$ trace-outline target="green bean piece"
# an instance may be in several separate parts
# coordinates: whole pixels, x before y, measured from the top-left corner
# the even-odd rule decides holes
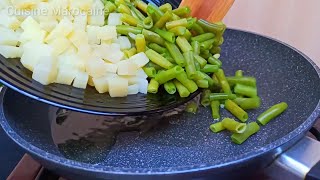
[[[166,82],[164,85],[164,87],[167,93],[173,95],[171,94],[175,94],[177,90],[176,91],[176,87],[172,81],[168,81],[170,82]]]
[[[186,108],[186,112],[187,112],[191,113],[196,114],[198,108],[198,104],[194,102],[191,102],[187,104]]]
[[[212,38],[214,39],[210,39],[201,43],[200,44],[201,49],[204,50],[210,50],[213,46],[214,42],[215,44],[216,39]]]
[[[187,88],[190,93],[193,93],[198,90],[198,87],[196,83],[192,80],[191,80],[188,78],[186,73],[185,72],[181,72],[183,73],[178,74],[176,78],[180,83],[181,81],[181,84]]]
[[[200,71],[197,71],[195,76],[194,76],[193,80],[207,80],[209,84],[209,87],[213,87],[215,85],[213,79],[208,75],[207,74]]]
[[[129,58],[137,53],[137,49],[136,48],[132,48],[128,50],[125,50],[124,53],[127,58]]]
[[[173,21],[181,19],[179,16],[173,13],[173,15],[171,19]]]
[[[173,43],[165,42],[165,46],[177,64],[182,67],[185,67],[186,63],[184,57],[177,46],[174,44]]]
[[[260,124],[265,125],[271,121],[271,120],[275,118],[281,114],[288,108],[288,104],[285,102],[281,102],[281,103],[274,105],[260,115],[259,115],[257,119]]]
[[[196,24],[197,19],[195,18],[190,18],[192,17],[188,18],[187,17],[188,26],[187,24],[187,29],[193,29],[191,28],[195,25],[193,24]]]
[[[190,38],[191,40],[192,34],[187,28],[186,31],[184,35],[183,35],[189,42]]]
[[[143,52],[145,52],[146,48],[146,42],[144,36],[142,34],[138,34],[136,37],[135,43],[136,47],[138,53]]]
[[[221,46],[224,42],[224,38],[222,36],[218,38],[218,41],[215,41],[214,44],[216,46]]]
[[[241,70],[237,70],[235,74],[235,77],[243,77],[243,71]]]
[[[211,92],[209,89],[207,89],[203,91],[201,95],[200,104],[205,107],[209,106],[210,104],[210,97],[209,99]]]
[[[197,36],[191,38],[192,41],[197,41],[201,43],[214,38],[216,36],[212,33],[203,33],[205,34],[201,34]]]
[[[196,71],[200,71],[201,69],[201,68],[200,64],[196,61],[195,60],[195,65]]]
[[[260,129],[259,125],[255,122],[254,122],[247,124],[246,130],[242,133],[241,134],[237,133],[232,134],[231,137],[232,142],[236,143],[237,144],[241,144],[246,141],[249,137],[258,132]]]
[[[176,62],[175,61],[168,51],[166,51],[167,52],[160,54],[172,63],[175,64]]]
[[[200,26],[196,23],[194,23],[191,29],[197,33],[198,35],[203,34],[205,33],[202,27]]]
[[[143,21],[143,27],[147,29],[151,29],[153,26],[153,19],[152,18],[148,16],[149,17],[146,17]]]
[[[236,84],[236,86],[234,88],[234,92],[237,94],[243,95],[249,97],[256,97],[257,95],[257,89],[256,87],[248,86],[240,84]]]
[[[224,125],[223,127],[222,122],[217,122],[219,123],[211,124],[210,126],[210,130],[215,133],[221,132],[221,131],[225,130]]]
[[[221,48],[219,47],[212,47],[210,51],[212,54],[217,54],[221,53]]]
[[[188,22],[186,18],[182,18],[184,19],[174,20],[176,21],[171,21],[166,23],[166,27],[167,29],[171,29],[175,27],[180,26],[186,27],[188,26]]]
[[[209,63],[213,65],[218,65],[220,68],[222,66],[222,62],[220,60],[213,57],[209,57],[208,60]]]
[[[134,4],[135,4],[136,7],[146,14],[147,14],[147,7],[148,5],[142,1],[140,0],[136,0]]]
[[[205,89],[209,88],[209,82],[206,80],[197,80],[196,83],[199,88],[201,88]]]
[[[142,21],[146,18],[136,7],[131,4],[129,4],[129,6],[131,10],[132,15],[133,15],[141,21]]]
[[[206,32],[210,32],[215,34],[216,35],[222,35],[226,29],[226,25],[221,22],[213,23],[208,22],[205,20],[201,19],[197,21],[197,24],[201,26]]]
[[[219,70],[219,66],[218,65],[214,65],[206,64],[201,70],[202,72],[207,73],[215,73]]]
[[[151,79],[151,80],[148,86],[148,91],[147,89],[148,93],[150,93],[156,94],[157,93],[159,88],[159,84],[155,79]]]
[[[149,3],[147,7],[147,12],[152,15],[152,18],[153,16],[155,22],[156,22],[165,14],[161,11],[160,11],[159,7],[158,7],[153,4]]]
[[[243,122],[246,122],[248,120],[248,116],[247,112],[246,112],[234,102],[231,100],[227,99],[225,102],[225,108],[236,117]]]
[[[165,69],[170,69],[174,67],[174,65],[169,61],[158,53],[151,49],[150,49],[145,52],[145,53],[150,60],[151,61],[156,64]]]
[[[129,33],[137,34],[141,34],[143,29],[139,27],[135,27],[126,25],[117,25],[116,28],[118,34],[127,35],[129,35]]]
[[[256,87],[256,79],[253,77],[244,76],[242,77],[228,77],[226,78],[230,85],[232,86],[236,84],[241,84],[249,86]]]
[[[222,120],[222,124],[225,128],[226,129],[233,133],[243,133],[246,129],[246,124],[244,123],[240,123],[234,120],[234,119],[229,118],[225,118]]]
[[[210,101],[224,100],[231,99],[231,100],[236,99],[236,95],[235,94],[219,93],[211,93],[209,99],[210,97]]]
[[[173,15],[172,12],[168,11],[162,16],[161,17],[156,23],[155,22],[154,28],[159,28],[159,29],[163,28],[168,21],[170,21],[170,19],[171,19]]]
[[[205,59],[207,59],[212,56],[212,55],[209,50],[204,50],[206,51],[201,50],[200,56],[204,58]]]
[[[164,13],[170,11],[172,11],[172,5],[170,3],[166,3],[159,7],[159,9]]]
[[[182,36],[178,36],[176,40],[177,45],[178,45],[183,53],[185,53],[193,50],[192,46],[190,44],[186,38]]]
[[[153,32],[145,29],[144,30],[143,28],[142,33],[145,37],[145,39],[151,43],[155,43],[160,45],[163,46],[164,46],[165,40],[156,33]]]
[[[129,7],[123,4],[120,4],[118,7],[117,11],[121,13],[125,13],[126,14],[131,15],[131,11]]]
[[[108,15],[116,10],[118,8],[114,5],[116,4],[111,3],[113,2],[108,1],[106,2],[104,7],[106,7],[104,9],[105,15]]]
[[[207,61],[203,58],[200,56],[195,54],[194,57],[196,61],[200,64],[201,68],[204,68],[207,63]]]
[[[147,62],[149,63],[145,66],[148,67],[152,67],[156,69],[157,71],[162,70],[164,69],[160,66],[150,61],[151,62]]]
[[[173,32],[175,35],[176,36],[183,36],[186,32],[187,28],[186,30],[186,27],[180,26],[176,26],[178,27],[175,27],[171,29],[169,29],[169,32]]]
[[[174,68],[164,71],[159,72],[155,77],[155,80],[161,85],[167,82],[176,78],[178,74],[182,73],[184,72],[183,68],[179,66],[175,66]]]
[[[215,74],[218,79],[222,89],[224,93],[230,94],[232,93],[228,82],[226,78],[223,70],[221,69],[219,69]]]
[[[146,73],[149,78],[154,78],[155,77],[157,72],[155,68],[153,67],[143,67],[144,72]]]
[[[174,80],[173,82],[176,87],[178,92],[181,98],[182,97],[187,97],[191,94],[190,93],[186,87],[181,83],[177,80]]]
[[[121,17],[121,21],[126,23],[132,26],[137,26],[139,21],[137,19],[130,15],[123,13]]]
[[[185,69],[189,79],[193,79],[196,74],[196,70],[195,65],[193,53],[192,51],[188,51],[188,52],[183,53],[183,55],[186,61],[186,65]]]
[[[220,102],[218,101],[211,101],[210,106],[211,106],[211,110],[213,119],[217,120],[220,119]]]
[[[189,7],[180,7],[172,11],[173,13],[181,17],[186,17],[190,16],[191,10]]]
[[[122,4],[126,4],[126,1],[124,0],[114,0],[115,5],[118,6]]]
[[[174,33],[171,32],[158,29],[155,29],[155,32],[161,37],[171,43],[175,43],[176,40],[175,37]]]
[[[195,54],[195,55],[199,55],[200,53],[200,43],[197,41],[192,41],[191,44],[192,47]]]
[[[159,44],[154,43],[150,43],[149,46],[150,49],[152,49],[160,54],[167,53],[167,49],[158,45]]]
[[[260,107],[261,103],[261,99],[259,97],[247,98],[237,97],[237,98],[233,100],[236,104],[238,104],[241,108],[245,110],[256,109]]]

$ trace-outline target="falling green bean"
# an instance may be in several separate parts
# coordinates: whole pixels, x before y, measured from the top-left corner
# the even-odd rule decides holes
[[[224,72],[222,69],[219,69],[215,74],[218,79],[222,89],[224,93],[230,94],[232,93],[228,82],[226,79]]]
[[[197,80],[196,83],[199,88],[203,88],[204,89],[209,88],[209,82],[206,80]]]
[[[257,89],[256,87],[248,86],[240,84],[236,84],[236,86],[234,88],[234,92],[237,94],[243,95],[249,97],[256,97],[257,95]]]
[[[211,91],[208,89],[207,89],[203,91],[201,95],[201,97],[200,104],[204,106],[205,107],[209,106],[210,104],[210,97]]]
[[[210,106],[211,106],[211,110],[213,119],[220,119],[220,102],[218,101],[211,101]]]
[[[230,85],[241,84],[249,86],[256,87],[256,79],[254,77],[250,77],[245,76],[241,77],[228,77],[226,78]]]
[[[194,102],[191,102],[187,104],[186,108],[186,112],[187,112],[191,113],[196,114],[198,108],[198,104]]]

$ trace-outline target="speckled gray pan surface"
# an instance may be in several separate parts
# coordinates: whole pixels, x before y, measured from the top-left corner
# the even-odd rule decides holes
[[[88,115],[74,114],[73,118],[63,118],[56,122],[55,113],[58,109],[24,97],[10,90],[2,94],[2,99],[0,119],[1,124],[10,137],[15,140],[18,144],[39,158],[56,165],[74,170],[102,173],[138,174],[173,173],[213,169],[238,163],[242,161],[262,154],[282,145],[291,139],[306,132],[313,124],[320,112],[319,104],[320,94],[320,86],[319,70],[312,61],[302,54],[283,44],[268,38],[253,34],[236,30],[226,30],[221,60],[227,75],[232,75],[237,69],[242,69],[246,75],[257,77],[259,94],[262,99],[262,107],[249,113],[249,122],[254,121],[259,114],[274,104],[284,101],[288,103],[289,107],[285,113],[271,122],[255,135],[242,145],[235,145],[230,140],[230,134],[226,132],[214,134],[208,130],[209,125],[213,122],[209,109],[202,108],[195,116],[186,113],[163,120],[170,123],[157,125],[155,129],[140,134],[136,132],[119,133],[118,136],[110,133],[113,128],[119,127],[117,123],[113,123],[106,117],[95,117]],[[83,132],[75,132],[79,123],[86,127]],[[222,117],[233,117],[223,109]],[[151,115],[144,123],[151,123],[155,121]],[[65,136],[71,136],[74,140],[67,141]],[[52,131],[55,125],[59,126],[60,130]],[[101,123],[101,126],[93,125],[93,121]],[[132,125],[141,122],[131,121]],[[117,122],[124,123],[128,119]],[[59,144],[58,148],[55,144]]]

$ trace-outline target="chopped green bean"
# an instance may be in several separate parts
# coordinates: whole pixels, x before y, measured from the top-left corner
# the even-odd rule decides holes
[[[147,14],[147,7],[148,5],[142,1],[140,0],[136,0],[135,2],[135,6],[139,9],[146,14]]]
[[[235,74],[235,77],[243,77],[243,71],[241,70],[237,70]]]
[[[124,25],[119,25],[117,26],[116,27],[117,33],[120,34],[125,35],[129,35],[129,33],[137,34],[141,34],[143,29],[139,27],[136,27]]]
[[[201,68],[200,64],[196,61],[195,60],[195,65],[196,71],[200,71],[201,69]]]
[[[172,5],[170,3],[166,3],[159,7],[159,9],[164,13],[170,11],[172,11]]]
[[[193,29],[191,28],[195,25],[193,24],[196,24],[197,19],[195,18],[187,18],[188,26],[187,24],[187,29]]]
[[[105,15],[107,15],[115,11],[117,7],[116,8],[115,4],[111,3],[113,2],[107,1],[104,7],[106,7],[104,9]]]
[[[176,64],[175,60],[173,58],[167,50],[166,51],[167,52],[160,54],[172,63],[175,64]]]
[[[199,55],[200,53],[200,43],[197,41],[192,41],[191,44],[192,47],[195,54],[195,55]]]
[[[249,97],[256,97],[257,95],[257,89],[256,87],[248,86],[241,84],[236,84],[236,86],[234,88],[234,92],[237,94],[243,95]]]
[[[235,94],[219,93],[211,93],[210,96],[209,95],[211,101],[222,100],[223,100],[232,99],[230,100],[236,99],[236,95]]]
[[[146,17],[143,21],[143,27],[147,29],[151,29],[153,26],[153,19],[152,18],[148,16],[149,17]]]
[[[159,44],[154,43],[150,43],[149,46],[150,49],[152,49],[160,54],[167,53],[167,49],[158,45]]]
[[[146,18],[136,7],[131,4],[129,6],[131,10],[132,15],[142,21]]]
[[[148,92],[151,93],[156,94],[157,93],[159,88],[159,84],[155,79],[151,79],[151,80],[148,86]]]
[[[115,5],[118,6],[122,4],[126,4],[126,1],[124,0],[114,0]]]
[[[198,87],[196,83],[192,80],[191,80],[188,78],[186,73],[185,72],[181,72],[183,73],[178,74],[176,78],[179,81],[187,88],[190,93],[193,93],[198,90]]]
[[[167,93],[168,91],[169,95],[170,93],[171,95],[176,93],[176,87],[172,81],[168,81],[170,82],[166,82],[164,85],[164,87]]]
[[[239,97],[233,100],[233,101],[241,107],[242,109],[247,110],[252,109],[256,109],[260,107],[261,103],[261,99],[259,97],[247,98],[239,98]]]
[[[135,43],[138,54],[140,52],[145,52],[146,48],[146,42],[144,36],[142,34],[138,34],[136,37]]]
[[[182,67],[185,67],[186,63],[184,57],[177,46],[175,44],[167,42],[165,42],[165,46],[173,58],[176,62],[176,63]]]
[[[152,15],[152,17],[156,18],[153,20],[156,22],[165,14],[161,11],[160,11],[159,7],[158,7],[151,3],[149,3],[147,7],[147,12]]]
[[[242,133],[241,134],[237,133],[232,134],[231,139],[234,143],[238,144],[242,144],[244,142],[251,136],[259,131],[260,129],[259,125],[255,122],[253,122],[248,124],[247,125],[246,130]]]
[[[186,61],[186,65],[185,69],[189,79],[193,79],[196,74],[196,70],[195,65],[193,53],[192,51],[187,51],[189,52],[185,52],[183,55]]]
[[[224,118],[222,121],[222,125],[228,130],[233,133],[243,133],[246,129],[246,124],[244,123],[240,123],[234,120],[235,119],[228,118]]]
[[[186,27],[188,26],[188,22],[186,18],[182,18],[184,19],[174,20],[176,21],[171,21],[166,23],[166,27],[167,29],[171,29],[175,27],[180,26]]]
[[[210,104],[210,97],[211,91],[208,89],[207,89],[203,91],[201,95],[201,97],[200,104],[204,106],[205,107],[209,106]]]
[[[121,21],[126,23],[132,26],[137,26],[137,25],[139,21],[137,19],[130,15],[123,13],[121,17]]]
[[[190,28],[198,34],[198,35],[203,34],[205,33],[202,27],[200,26],[196,23],[194,23],[192,28]]]
[[[179,74],[184,72],[183,68],[179,66],[175,66],[174,68],[164,71],[159,72],[155,77],[155,79],[160,85],[165,83],[176,78]]]
[[[228,82],[226,78],[223,70],[221,69],[220,69],[215,73],[217,78],[218,78],[220,84],[223,91],[224,92],[228,94],[231,94],[232,93]]]
[[[198,104],[194,102],[189,102],[191,103],[188,103],[186,107],[186,111],[190,113],[196,114],[198,108]]]
[[[210,106],[211,106],[211,110],[213,119],[218,120],[216,119],[220,119],[220,102],[218,101],[211,101]]]
[[[160,66],[156,64],[151,61],[147,63],[149,64],[146,65],[146,67],[152,67],[156,69],[157,71],[162,70],[164,69]]]
[[[226,78],[230,85],[241,84],[249,86],[256,87],[256,79],[253,77],[244,76],[242,77],[228,77]]]
[[[173,68],[174,66],[171,62],[166,59],[156,52],[154,50],[150,49],[145,52],[145,53],[150,60],[151,61],[156,64],[162,67],[162,68],[169,69]]]
[[[207,61],[203,58],[200,56],[195,54],[194,57],[196,61],[200,64],[201,68],[204,68],[207,63]]]
[[[222,48],[218,47],[215,46],[211,48],[210,52],[213,54],[217,54],[221,53],[221,49]]]
[[[129,58],[137,53],[137,49],[136,48],[132,48],[128,50],[125,50],[124,53],[127,58]]]
[[[204,50],[208,50],[212,48],[214,43],[216,40],[215,38],[211,39],[210,39],[201,43],[200,44],[201,49]]]
[[[123,4],[120,4],[118,7],[117,11],[121,13],[125,13],[126,14],[131,15],[131,11],[129,7]]]
[[[226,28],[225,24],[221,23],[222,22],[214,23],[210,23],[205,20],[201,19],[197,21],[197,24],[201,26],[206,32],[210,32],[215,34],[216,35],[222,35],[226,29]]]
[[[174,80],[173,82],[176,87],[178,92],[181,98],[182,97],[187,97],[191,94],[190,93],[186,87],[181,83],[177,80]]]
[[[204,33],[206,34],[202,34],[191,38],[192,41],[197,41],[201,43],[214,38],[216,36],[212,33]]]
[[[155,77],[157,72],[155,68],[153,67],[143,67],[144,72],[146,73],[149,78],[154,78]]]
[[[202,49],[200,55],[200,56],[204,58],[205,59],[207,59],[213,55],[209,52],[209,50],[202,51]]]
[[[176,26],[178,27],[175,27],[171,29],[169,29],[169,32],[173,32],[175,35],[176,36],[183,36],[186,32],[187,28],[186,30],[186,27],[180,26]]]
[[[202,72],[207,73],[215,73],[219,70],[219,66],[218,65],[214,65],[206,64],[201,70]]]
[[[154,28],[159,28],[159,29],[163,28],[168,21],[172,18],[173,14],[169,11],[168,11],[155,23]]]
[[[176,42],[178,46],[179,46],[183,53],[185,53],[193,50],[191,45],[190,45],[188,41],[185,37],[181,36],[179,36],[178,38],[177,36]]]
[[[213,65],[218,65],[220,68],[222,66],[222,62],[220,60],[213,57],[209,57],[208,62]]]
[[[288,108],[288,104],[284,102],[281,102],[281,103],[274,105],[260,115],[259,115],[257,119],[260,124],[265,125],[271,121],[273,119],[281,114]]]
[[[155,32],[161,37],[171,43],[175,43],[176,40],[175,37],[174,33],[171,32],[158,29],[155,29]]]
[[[215,133],[221,132],[221,131],[225,130],[224,125],[223,127],[222,122],[217,122],[219,123],[211,124],[210,126],[210,130]]]
[[[189,42],[190,38],[191,40],[192,34],[187,28],[186,31],[184,35],[183,35]]]
[[[201,88],[205,89],[209,88],[209,82],[206,80],[197,80],[196,83],[199,88]]]
[[[173,9],[173,13],[181,17],[188,17],[190,15],[191,11],[192,10],[188,7],[180,7],[178,8],[174,10]]]
[[[247,112],[246,112],[234,102],[233,101],[228,99],[228,100],[225,101],[225,108],[230,112],[236,117],[243,122],[246,122],[248,120],[248,116]]]
[[[144,35],[146,40],[152,43],[155,43],[160,45],[163,46],[165,42],[165,40],[157,34],[151,31],[144,29],[142,31],[143,36]]]

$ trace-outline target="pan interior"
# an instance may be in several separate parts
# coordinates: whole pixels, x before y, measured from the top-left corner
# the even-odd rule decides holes
[[[261,130],[242,145],[236,145],[232,143],[228,132],[214,134],[209,131],[208,127],[213,122],[209,108],[200,108],[199,112],[195,115],[185,113],[180,116],[176,116],[166,119],[169,123],[157,126],[152,130],[145,133],[139,133],[135,131],[119,133],[116,137],[111,132],[116,125],[109,121],[107,117],[100,117],[72,112],[69,118],[63,118],[62,123],[57,120],[55,113],[58,109],[25,97],[8,89],[3,100],[3,113],[7,122],[2,119],[2,124],[7,124],[14,130],[8,134],[17,134],[28,143],[47,152],[53,158],[61,160],[64,164],[69,163],[74,166],[85,167],[89,169],[96,168],[114,168],[120,171],[130,171],[141,169],[158,172],[185,167],[190,169],[194,167],[213,167],[221,164],[243,159],[282,138],[297,128],[305,122],[317,107],[320,97],[319,86],[320,82],[319,75],[311,63],[307,61],[305,57],[289,47],[270,39],[249,33],[235,30],[226,30],[225,41],[221,57],[226,74],[231,77],[237,69],[243,70],[245,75],[257,77],[258,92],[262,100],[262,106],[257,110],[249,111],[249,122],[255,121],[258,115],[274,104],[284,101],[288,103],[289,107],[285,113],[261,128]],[[234,117],[223,109],[222,109],[222,117]],[[84,132],[76,132],[79,126],[84,126]],[[64,159],[76,160],[71,162]],[[44,157],[50,158],[47,153]],[[25,143],[25,148],[30,149]],[[319,110],[315,116],[319,116]],[[154,119],[150,115],[150,120]],[[101,126],[96,125],[101,122]],[[55,144],[60,144],[59,148]],[[44,153],[39,151],[34,153]],[[89,164],[95,164],[94,167]],[[60,130],[55,126],[59,126]]]

